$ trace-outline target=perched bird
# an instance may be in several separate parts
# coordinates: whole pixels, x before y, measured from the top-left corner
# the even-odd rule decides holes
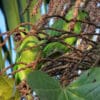
[[[61,36],[65,34],[67,34],[67,31],[70,32],[77,34],[80,34],[81,33],[82,23],[80,22],[75,22],[73,29],[74,30],[70,30],[70,21],[71,20],[73,19],[74,8],[72,7],[68,12],[65,17],[66,20],[69,21],[69,22],[65,22],[63,19],[59,19],[55,20],[55,21],[51,27],[55,29],[62,30],[63,32],[66,31],[66,33],[64,33],[64,34],[59,31],[55,30],[56,31],[52,30],[50,30],[49,29],[48,34],[52,37],[58,36],[57,37]],[[62,43],[60,41],[59,39],[59,41],[51,42],[46,45],[43,51],[44,53],[44,57],[47,57],[51,55],[51,53],[53,57],[55,51],[56,52],[64,53],[70,50],[69,49],[69,48]],[[75,37],[67,37],[67,38],[65,37],[63,41],[64,42],[70,45],[75,45],[75,44],[77,40],[77,38]],[[81,10],[79,10],[78,15],[76,19],[79,20],[85,20],[88,16],[87,12],[85,12]],[[69,34],[70,36],[70,33],[68,33]]]
[[[25,31],[23,32],[21,32],[15,33],[14,37],[15,41],[15,44],[19,45],[18,46],[16,49],[17,54],[15,55],[17,55],[16,59],[16,63],[22,63],[20,64],[16,64],[14,67],[14,71],[19,70],[21,71],[17,72],[15,75],[15,79],[17,84],[21,82],[21,81],[26,79],[27,75],[32,71],[32,68],[25,68],[27,66],[24,64],[29,64],[36,61],[38,55],[40,51],[40,47],[36,45],[40,44],[39,43],[39,41],[37,37],[33,36],[28,36],[27,32]],[[24,68],[26,69],[22,70],[19,69]],[[23,28],[20,29],[23,30]]]

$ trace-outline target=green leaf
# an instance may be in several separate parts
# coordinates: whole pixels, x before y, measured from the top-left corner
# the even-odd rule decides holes
[[[76,97],[83,98],[83,100],[100,100],[100,93],[99,95],[100,91],[100,68],[93,68],[89,70],[82,74],[81,77],[80,77],[75,81],[71,84],[70,85],[68,88],[68,89],[72,94],[78,96]],[[74,100],[78,100],[78,99],[71,99]],[[79,99],[80,100],[82,99]]]
[[[79,78],[74,81],[68,86],[64,88],[61,87],[58,81],[52,78],[46,74],[40,71],[35,71],[29,74],[28,79],[27,77],[27,81],[32,90],[36,91],[36,92],[39,96],[41,100],[100,100],[100,68],[93,68],[83,73]]]
[[[91,83],[95,80],[97,81],[95,82],[99,82],[100,80],[100,68],[96,67],[95,68],[91,68],[91,69],[85,72],[75,81],[70,85],[72,86],[73,84],[74,87],[77,86],[75,87],[79,86]]]
[[[40,99],[43,100],[70,100],[72,99],[69,99],[69,95],[70,97],[73,96],[71,93],[68,95],[68,91],[69,92],[66,88],[64,90],[60,85],[60,83],[56,80],[52,78],[46,74],[40,71],[35,71],[31,73],[30,73],[27,79],[27,81],[32,90],[34,90],[37,94],[38,96],[39,94]]]
[[[62,87],[61,87],[58,81],[52,78],[46,74],[40,71],[35,71],[31,73],[30,73],[27,79],[27,81],[32,90],[36,91],[36,92],[39,96],[41,100],[70,100],[72,99],[69,99],[69,95],[68,95],[66,87],[64,90]]]
[[[0,76],[0,100],[19,100],[20,99],[19,94],[19,93],[14,90],[14,81],[6,76]]]
[[[32,90],[35,90],[36,92],[39,96],[41,100],[57,100],[58,96],[59,93],[60,95],[61,90],[59,82],[50,77],[46,74],[40,71],[35,71],[31,73],[30,73],[27,79],[28,83]]]

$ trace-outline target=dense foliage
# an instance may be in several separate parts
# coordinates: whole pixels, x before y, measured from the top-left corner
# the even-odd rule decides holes
[[[100,12],[100,4],[99,0],[9,0],[11,1],[5,0],[0,0],[0,7],[4,15],[5,20],[6,24],[7,32],[4,33],[0,32],[0,100],[25,100],[23,99],[30,100],[88,100],[100,100],[100,67],[100,20],[99,16]],[[12,54],[15,49],[16,55],[16,59]],[[5,65],[7,61],[10,65],[6,66]],[[8,72],[9,68],[11,70]]]

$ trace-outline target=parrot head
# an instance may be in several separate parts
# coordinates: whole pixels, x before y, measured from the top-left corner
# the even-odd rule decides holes
[[[24,37],[28,34],[27,33],[24,27],[20,27],[19,30],[19,31],[23,31],[22,32],[18,32],[14,33],[14,41],[17,42],[21,40],[23,39],[21,38],[26,38]]]
[[[18,32],[15,32],[13,36],[16,49],[17,52],[20,52],[23,48],[23,46],[22,46],[25,41],[24,40],[24,39],[28,34],[27,28],[26,30],[24,27],[20,27],[18,30]],[[16,46],[17,46],[17,47],[16,48]]]

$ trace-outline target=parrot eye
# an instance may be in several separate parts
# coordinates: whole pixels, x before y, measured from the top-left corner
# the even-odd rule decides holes
[[[15,32],[14,37],[15,42],[17,42],[21,40],[22,38],[20,33],[16,33]]]

